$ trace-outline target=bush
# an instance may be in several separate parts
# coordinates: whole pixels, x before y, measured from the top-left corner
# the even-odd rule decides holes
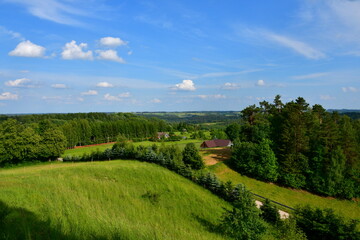
[[[261,212],[261,217],[266,221],[273,224],[278,223],[280,220],[280,216],[277,208],[273,205],[271,203],[269,199],[266,199],[262,206],[261,205],[260,209],[262,213]]]
[[[360,239],[360,233],[357,229],[358,220],[354,220],[347,222],[341,217],[335,214],[332,209],[324,209],[324,210],[317,208],[314,209],[307,205],[308,206],[300,207],[296,208],[295,213],[295,217],[297,224],[306,234],[309,240],[335,240],[339,239],[350,240]]]
[[[238,198],[233,204],[234,206],[232,210],[225,210],[225,212],[222,216],[220,222],[218,226],[219,231],[230,237],[237,239],[248,240],[254,240],[261,239],[261,235],[265,232],[266,228],[264,224],[259,215],[259,211],[256,207],[253,199],[251,193],[243,186],[238,188],[240,193]]]

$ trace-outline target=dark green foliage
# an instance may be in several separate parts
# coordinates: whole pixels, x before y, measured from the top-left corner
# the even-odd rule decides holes
[[[200,169],[204,167],[204,163],[201,156],[200,156],[199,152],[194,143],[187,143],[182,153],[184,163],[189,166],[193,169]]]
[[[242,118],[238,129],[236,124],[229,125],[226,131],[229,136],[238,136],[240,142],[234,141],[232,160],[233,166],[241,173],[260,180],[276,182],[289,187],[306,189],[323,195],[349,199],[360,196],[360,121],[351,119],[346,116],[342,116],[335,112],[329,113],[320,105],[310,106],[301,96],[295,100],[285,104],[280,101],[280,95],[276,95],[273,104],[264,101],[260,103],[260,107],[253,105],[246,108],[242,111]]]
[[[259,215],[259,210],[256,208],[254,200],[253,200],[250,192],[245,189],[245,186],[238,189],[240,192],[239,197],[233,204],[234,206],[232,210],[225,210],[225,212],[222,216],[220,222],[218,226],[219,231],[226,235],[235,239],[252,240],[261,239],[261,235],[265,232],[266,228]]]
[[[148,191],[146,193],[142,195],[142,198],[147,199],[153,204],[159,204],[157,203],[161,200],[160,199],[161,194],[156,192]]]
[[[278,223],[280,220],[280,216],[277,208],[272,204],[271,203],[269,199],[267,199],[262,203],[264,204],[260,207],[261,213],[261,217],[266,221],[273,224]]]
[[[239,142],[235,141],[233,148],[232,157],[232,161],[236,169],[241,173],[267,181],[276,181],[278,176],[278,172],[277,171],[278,167],[277,162],[275,155],[270,146],[271,141],[267,139],[263,139],[259,144],[251,142]]]
[[[298,225],[306,234],[309,240],[335,240],[339,239],[348,240],[360,240],[360,233],[356,227],[358,223],[356,220],[348,221],[350,222],[345,221],[341,216],[336,215],[332,209],[326,209],[322,210],[318,208],[314,209],[309,206],[302,207],[298,207],[295,212],[295,218]]]
[[[0,124],[0,164],[15,164],[25,162],[29,162],[41,160],[43,161],[48,160],[53,160],[60,156],[64,152],[66,144],[66,140],[63,134],[60,130],[49,124],[45,123],[39,124],[39,128],[35,125],[28,125],[22,124],[13,119],[9,119]]]
[[[277,232],[275,235],[276,239],[281,240],[306,240],[307,238],[305,233],[297,226],[296,222],[293,218],[289,217],[291,218],[287,219],[281,221],[276,224]]]

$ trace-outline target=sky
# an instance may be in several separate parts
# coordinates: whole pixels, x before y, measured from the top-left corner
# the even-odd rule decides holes
[[[0,114],[24,113],[110,112],[165,111],[237,111],[264,100],[272,102],[276,94],[281,94],[283,102],[293,101],[301,95],[309,104],[320,104],[327,109],[360,109],[360,0],[279,0],[275,1],[261,0],[254,1],[236,0],[157,0],[153,1],[139,0],[0,0]]]

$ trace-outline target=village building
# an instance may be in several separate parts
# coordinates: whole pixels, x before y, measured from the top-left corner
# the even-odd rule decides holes
[[[223,147],[229,147],[233,145],[231,141],[230,140],[220,139],[216,139],[212,140],[208,140],[203,142],[200,147],[202,148],[206,148]]]

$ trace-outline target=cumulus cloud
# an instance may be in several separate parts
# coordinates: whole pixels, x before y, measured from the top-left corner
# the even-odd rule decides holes
[[[77,46],[76,41],[72,40],[71,42],[67,43],[66,44],[63,48],[63,52],[61,54],[63,59],[71,60],[72,59],[92,60],[93,58],[92,50],[91,52],[90,50],[86,52],[83,49],[87,48],[87,44],[85,43],[81,43],[78,45]]]
[[[98,55],[97,59],[101,60],[105,60],[118,62],[121,63],[125,63],[124,59],[120,57],[117,55],[117,51],[113,50],[109,49],[111,50],[97,50]]]
[[[105,82],[100,82],[95,86],[100,87],[106,88],[110,88],[114,87],[111,83]]]
[[[60,89],[64,89],[68,87],[64,84],[52,84],[51,87],[53,88]]]
[[[122,98],[127,98],[131,96],[132,95],[128,92],[124,92],[126,93],[122,93],[115,96],[111,95],[108,93],[104,95],[104,99],[108,101],[121,101],[124,99]]]
[[[183,80],[182,83],[176,84],[174,88],[172,89],[177,90],[192,91],[196,90],[196,88],[193,81],[191,80]]]
[[[199,98],[204,99],[224,99],[227,97],[224,95],[220,94],[217,94],[213,95],[198,95]]]
[[[95,90],[90,90],[86,92],[82,92],[81,95],[96,95],[99,93]]]
[[[264,86],[265,85],[265,81],[263,80],[258,80],[256,84],[258,86]]]
[[[123,45],[127,45],[127,42],[122,40],[123,39],[111,37],[105,37],[100,39],[100,44],[107,47],[115,47]]]
[[[1,93],[0,96],[0,100],[16,100],[18,99],[18,95],[17,94],[13,94],[9,92],[3,92],[5,93]]]
[[[342,87],[342,91],[345,92],[356,92],[359,90],[357,88],[353,87],[349,86],[351,87]]]
[[[30,86],[31,80],[26,78],[20,78],[22,79],[18,79],[11,81],[12,80],[5,82],[6,87],[7,86],[12,87],[33,87],[31,84]]]
[[[44,57],[45,49],[44,47],[37,45],[33,43],[28,40],[21,42],[17,45],[15,49],[10,52],[9,53],[10,56],[27,57]]]
[[[240,87],[239,85],[235,83],[230,83],[229,82],[225,83],[222,87],[224,89],[228,90],[232,90],[239,89]]]
[[[153,103],[160,103],[163,101],[159,100],[161,99],[155,98],[150,101]]]

